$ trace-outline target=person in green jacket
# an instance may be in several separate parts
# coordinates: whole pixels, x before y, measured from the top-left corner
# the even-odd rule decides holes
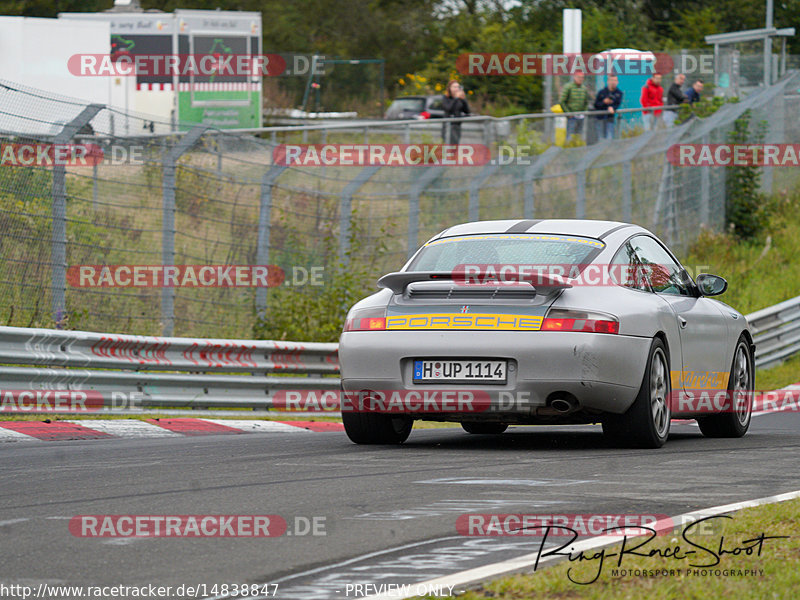
[[[584,72],[577,72],[573,74],[573,79],[563,87],[559,99],[559,103],[565,112],[578,112],[587,110],[590,102],[590,94],[583,82],[585,77]],[[581,135],[585,119],[584,115],[567,116],[567,137],[575,134]]]

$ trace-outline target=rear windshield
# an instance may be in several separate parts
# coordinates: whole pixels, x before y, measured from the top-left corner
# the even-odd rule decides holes
[[[441,96],[437,96],[430,100],[430,104],[429,108],[432,109],[439,110],[443,110],[443,101]]]
[[[535,234],[489,234],[451,237],[432,241],[424,247],[409,267],[408,271],[451,271],[460,265],[469,264],[551,265],[576,265],[588,263],[595,254],[604,247],[603,242],[589,238],[570,236]]]
[[[403,111],[422,112],[424,108],[425,100],[422,98],[401,98],[393,101],[387,111],[387,115],[394,115],[399,114]]]

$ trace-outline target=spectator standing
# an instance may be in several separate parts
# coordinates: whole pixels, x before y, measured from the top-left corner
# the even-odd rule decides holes
[[[691,104],[693,104],[701,99],[701,94],[703,90],[704,86],[702,79],[697,79],[687,91],[686,96],[687,101]]]
[[[616,112],[622,103],[623,93],[618,87],[618,76],[611,74],[607,78],[607,85],[598,92],[594,101],[594,109],[598,111],[602,110],[606,111],[606,114],[597,116],[596,120],[598,140],[614,138],[615,122]]]
[[[577,72],[573,74],[573,79],[568,83],[562,89],[559,99],[559,103],[565,112],[576,112],[587,111],[589,104],[589,93],[585,85],[583,84],[585,76],[583,72]],[[567,116],[567,135],[568,137],[574,134],[581,135],[584,121],[584,115]]]
[[[656,72],[652,77],[648,79],[645,85],[642,89],[640,100],[642,107],[646,109],[651,108],[655,110],[644,110],[642,114],[645,132],[652,129],[657,119],[661,116],[662,110],[659,108],[663,106],[663,97],[664,93],[661,84],[662,75]]]
[[[675,76],[674,80],[667,93],[666,105],[679,105],[687,102],[686,97],[682,91],[682,87],[685,81],[685,74],[680,73]],[[672,109],[665,109],[663,117],[665,126],[669,127],[673,126],[678,116],[679,109],[676,108]]]
[[[470,115],[470,111],[463,88],[458,81],[452,80],[448,84],[442,102],[444,114],[444,118],[458,118]],[[444,143],[455,145],[459,144],[461,135],[461,123],[457,122],[443,123],[442,134]],[[449,139],[447,135],[449,125]]]

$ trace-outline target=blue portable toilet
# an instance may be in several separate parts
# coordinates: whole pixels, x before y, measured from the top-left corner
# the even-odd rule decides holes
[[[619,83],[618,87],[623,93],[623,100],[620,108],[640,108],[641,91],[647,81],[655,71],[656,57],[652,52],[632,49],[613,49],[597,53],[605,59],[603,74],[595,74],[595,86],[598,91],[606,86],[606,75],[611,69],[618,77]],[[623,113],[617,117],[618,131],[642,125],[641,113]]]

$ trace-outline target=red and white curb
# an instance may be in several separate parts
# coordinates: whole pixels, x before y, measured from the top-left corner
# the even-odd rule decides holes
[[[59,420],[25,421],[0,421],[0,442],[15,441],[56,441],[90,439],[136,438],[155,438],[228,434],[273,433],[297,433],[343,431],[343,425],[338,422],[241,420],[182,418],[161,418],[143,420],[121,419]]]

